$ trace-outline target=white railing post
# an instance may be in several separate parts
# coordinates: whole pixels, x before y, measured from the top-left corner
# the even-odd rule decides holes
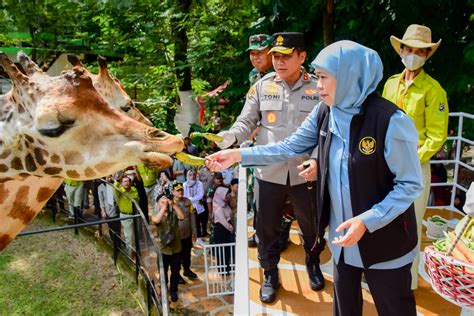
[[[239,170],[238,205],[237,210],[237,216],[235,260],[235,280],[234,303],[234,315],[250,315],[249,289],[248,253],[247,240],[248,237],[247,230],[247,169],[241,166]]]
[[[457,189],[455,185],[456,184],[458,183],[459,162],[461,159],[462,142],[463,122],[463,115],[461,114],[458,118],[458,133],[456,141],[456,147],[455,160],[453,176],[453,186],[451,194],[451,201],[450,206],[454,208],[454,203]]]

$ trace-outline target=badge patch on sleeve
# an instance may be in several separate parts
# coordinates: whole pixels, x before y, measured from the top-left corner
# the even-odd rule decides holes
[[[256,92],[255,86],[252,86],[248,91],[247,95],[247,99],[253,96]]]
[[[359,143],[359,150],[362,154],[366,155],[370,155],[376,152],[376,142],[374,138],[369,136],[366,137],[362,138],[360,142]]]
[[[439,107],[439,111],[442,112],[444,111],[445,107],[444,103],[440,103]]]

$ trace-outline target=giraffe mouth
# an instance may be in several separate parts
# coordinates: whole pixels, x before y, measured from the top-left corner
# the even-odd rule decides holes
[[[145,152],[145,156],[142,160],[146,167],[158,171],[162,169],[166,168],[172,165],[173,161],[171,157],[167,154],[166,153],[150,152]]]

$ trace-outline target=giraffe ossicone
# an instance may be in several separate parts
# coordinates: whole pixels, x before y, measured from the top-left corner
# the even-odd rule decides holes
[[[99,74],[93,74],[86,69],[76,55],[72,54],[68,54],[67,59],[72,66],[77,66],[82,67],[88,76],[91,77],[93,85],[106,102],[114,108],[123,112],[130,117],[138,121],[147,125],[152,126],[152,123],[138,110],[130,96],[128,95],[120,81],[116,78],[112,77],[109,72],[107,62],[105,58],[100,56],[97,58],[99,65]],[[18,59],[23,68],[28,76],[41,75],[47,76],[35,62],[27,55],[23,52],[18,52]]]
[[[63,72],[60,76],[52,77],[40,72],[32,65],[25,76],[4,54],[0,52],[0,63],[12,81],[12,90],[0,97],[0,250],[4,249],[23,228],[34,218],[65,178],[84,180],[103,177],[131,165],[142,163],[154,169],[166,168],[172,163],[171,154],[182,150],[183,143],[180,137],[169,134],[139,122],[124,114],[107,103],[94,86],[88,71],[77,65],[71,70]]]

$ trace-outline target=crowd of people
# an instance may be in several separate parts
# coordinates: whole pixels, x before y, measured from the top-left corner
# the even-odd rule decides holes
[[[235,232],[238,184],[237,176],[238,168],[232,167],[220,172],[211,172],[204,166],[197,168],[185,164],[176,158],[170,168],[156,172],[143,165],[131,166],[105,178],[87,182],[66,179],[64,183],[64,193],[67,197],[69,217],[76,220],[86,218],[84,210],[90,208],[89,201],[91,195],[95,206],[94,215],[103,219],[122,219],[118,221],[107,222],[109,234],[114,246],[121,247],[130,255],[135,254],[135,232],[133,220],[127,217],[141,210],[147,222],[156,226],[158,244],[164,259],[165,279],[168,285],[168,273],[170,269],[169,286],[170,299],[175,302],[178,298],[178,284],[186,284],[183,276],[193,280],[198,277],[191,269],[191,252],[195,244],[202,246],[208,243],[219,244],[233,242]],[[206,155],[207,151],[200,151],[186,137],[184,152],[195,155]],[[223,264],[229,265],[230,261],[227,255]]]

